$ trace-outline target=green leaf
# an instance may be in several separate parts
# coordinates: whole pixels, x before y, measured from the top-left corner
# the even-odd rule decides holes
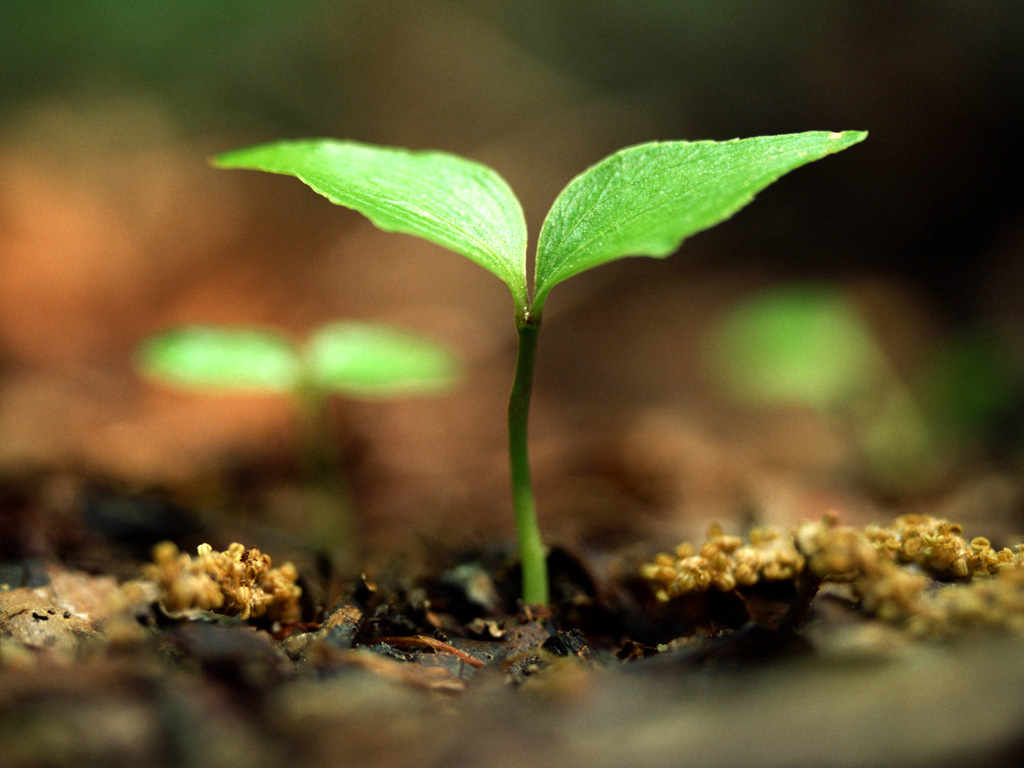
[[[413,334],[367,323],[341,322],[326,326],[315,333],[305,348],[312,382],[326,390],[363,397],[387,397],[404,394],[438,392],[451,387],[458,374],[458,364],[452,352],[446,347]]]
[[[1009,352],[1006,342],[987,329],[974,328],[945,339],[925,358],[920,383],[922,398],[939,431],[948,437],[958,439],[977,439],[992,430],[1011,413],[1024,381],[1024,371]]]
[[[722,319],[712,338],[712,354],[717,374],[734,394],[746,401],[763,404],[789,404],[810,407],[821,413],[834,414],[860,405],[887,385],[886,364],[881,351],[869,330],[856,312],[835,290],[823,286],[806,285],[787,287],[760,295],[741,304]]]
[[[841,133],[815,132],[720,142],[654,142],[620,150],[575,178],[557,198],[544,223],[539,239],[533,312],[539,314],[550,288],[574,274],[626,256],[666,257],[675,251],[685,238],[721,222],[752,201],[755,194],[791,170],[851,146],[867,137],[865,132],[849,131]]]
[[[281,142],[228,152],[215,158],[215,164],[224,168],[245,168],[295,176],[334,203],[360,212],[383,230],[416,235],[467,257],[502,279],[511,290],[518,311],[523,312],[528,305],[526,277],[526,225],[521,206],[506,182],[493,169],[457,156],[440,152],[417,152],[328,139]]]
[[[275,334],[257,330],[191,326],[163,332],[147,340],[139,350],[137,363],[143,373],[161,382],[181,387],[204,390],[218,389],[222,390],[287,392],[294,389],[299,379],[300,362],[291,342]]]

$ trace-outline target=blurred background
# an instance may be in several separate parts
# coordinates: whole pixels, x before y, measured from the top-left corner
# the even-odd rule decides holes
[[[1018,135],[1024,108],[1024,29],[1016,0],[863,3],[816,0],[685,2],[678,0],[327,1],[178,3],[149,0],[55,0],[10,5],[0,29],[0,475],[6,509],[61,508],[97,485],[124,495],[158,491],[187,505],[292,526],[298,429],[288,404],[267,396],[206,396],[172,391],[142,380],[132,365],[139,340],[170,325],[200,321],[276,328],[299,337],[327,320],[366,317],[424,333],[449,343],[466,361],[461,385],[440,398],[333,403],[334,429],[367,539],[385,544],[401,537],[468,538],[511,529],[503,419],[515,352],[511,299],[500,281],[466,260],[409,237],[380,233],[354,213],[332,206],[292,179],[211,168],[210,154],[273,139],[324,136],[461,153],[498,169],[521,197],[534,238],[551,200],[576,173],[622,146],[654,139],[721,139],[808,130],[868,129],[867,142],[787,176],[731,221],[688,242],[669,260],[631,259],[602,267],[557,287],[544,316],[532,428],[537,490],[546,528],[558,537],[666,545],[717,520],[761,519],[784,524],[833,509],[847,520],[880,519],[907,508],[1024,531],[1021,475],[1024,440],[1024,191]]]

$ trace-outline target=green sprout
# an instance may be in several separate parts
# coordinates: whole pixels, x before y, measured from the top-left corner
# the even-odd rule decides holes
[[[351,507],[338,468],[339,463],[329,427],[327,407],[329,397],[334,394],[365,399],[392,398],[415,394],[440,392],[450,387],[458,375],[458,364],[452,352],[442,345],[403,331],[365,322],[334,322],[321,327],[300,345],[274,332],[250,328],[233,328],[197,325],[168,330],[148,338],[139,349],[137,365],[144,374],[161,383],[203,392],[274,393],[291,397],[302,419],[309,511],[314,541],[330,550],[343,563],[349,562],[356,539]]]
[[[899,371],[855,306],[837,287],[821,284],[791,284],[765,291],[739,303],[720,318],[710,337],[710,367],[726,391],[739,402],[757,407],[792,406],[808,409],[824,422],[845,429],[867,480],[877,490],[888,494],[926,490],[948,473],[953,454],[995,427],[1011,410],[1019,376],[999,340],[980,328],[940,340],[925,351],[919,370]]]
[[[849,131],[840,133],[816,132],[725,141],[653,142],[622,149],[575,177],[557,197],[539,233],[532,290],[527,279],[527,228],[520,203],[506,182],[490,168],[458,156],[436,151],[416,151],[325,139],[277,142],[228,152],[214,159],[219,167],[258,170],[294,176],[334,203],[366,215],[379,229],[418,236],[465,256],[499,277],[512,292],[519,346],[508,411],[509,449],[513,503],[522,571],[522,598],[526,604],[548,604],[549,590],[544,550],[538,525],[528,457],[527,426],[539,331],[546,300],[553,287],[567,278],[604,263],[631,256],[665,258],[678,249],[684,239],[725,220],[752,201],[755,194],[790,171],[864,140],[866,132]]]
[[[899,489],[922,482],[934,472],[938,448],[926,417],[910,388],[901,378],[855,307],[836,289],[827,285],[795,284],[762,293],[739,304],[720,320],[711,338],[712,364],[721,383],[738,401],[754,405],[778,405],[804,407],[824,421],[846,426],[868,479],[880,488]]]

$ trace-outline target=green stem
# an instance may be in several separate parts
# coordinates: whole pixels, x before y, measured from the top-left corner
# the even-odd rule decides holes
[[[304,382],[298,392],[298,402],[303,424],[303,446],[304,482],[310,537],[313,544],[327,553],[336,567],[343,568],[352,565],[357,544],[353,506],[343,474],[340,458],[330,424],[327,394],[319,386]]]
[[[522,569],[522,600],[529,605],[550,603],[546,560],[537,519],[528,454],[528,419],[540,322],[528,319],[516,320],[519,343],[516,368],[508,409],[509,445],[513,501],[517,537]]]

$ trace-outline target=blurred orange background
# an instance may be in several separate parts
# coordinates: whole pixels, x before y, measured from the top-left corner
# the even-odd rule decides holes
[[[568,179],[617,148],[653,139],[717,139],[808,130],[869,129],[868,142],[785,178],[735,219],[688,242],[668,261],[626,260],[576,278],[555,291],[542,333],[532,422],[533,458],[544,524],[560,536],[628,537],[639,532],[665,542],[748,512],[782,523],[837,507],[849,517],[878,516],[897,505],[927,504],[937,513],[992,519],[1023,530],[1021,389],[995,420],[978,426],[950,471],[924,487],[881,493],[862,479],[844,430],[799,409],[743,410],[723,397],[704,365],[707,334],[722,312],[764,288],[793,280],[828,281],[854,300],[897,372],[909,377],[934,342],[976,328],[993,335],[1018,374],[1024,361],[1024,226],[1018,133],[1024,108],[1024,35],[1015,1],[862,4],[812,0],[702,4],[662,0],[379,2],[227,2],[194,5],[95,0],[21,4],[5,11],[0,49],[0,484],[88,478],[131,491],[158,487],[191,503],[230,507],[238,484],[254,477],[267,517],[294,479],[295,428],[287,404],[270,398],[201,396],[170,391],[139,379],[132,352],[147,334],[183,322],[259,324],[299,335],[333,318],[369,318],[423,332],[450,343],[467,361],[463,384],[449,395],[396,402],[336,402],[336,427],[356,499],[370,536],[468,536],[512,531],[504,451],[505,405],[515,353],[510,296],[499,280],[462,258],[408,237],[380,233],[358,215],[331,205],[291,179],[212,169],[206,158],[225,149],[271,139],[326,136],[462,153],[498,169],[521,197],[534,238],[548,206]]]

